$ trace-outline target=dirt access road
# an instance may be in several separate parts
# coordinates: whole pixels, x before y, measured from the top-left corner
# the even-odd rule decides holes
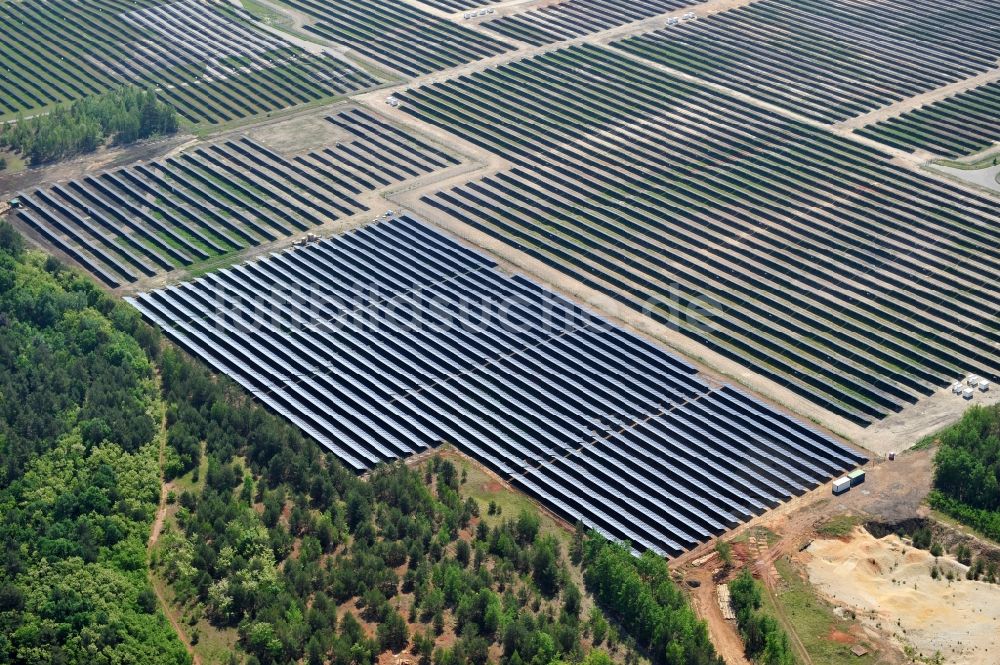
[[[799,660],[805,665],[810,665],[812,659],[787,616],[783,616],[778,598],[781,581],[773,563],[783,556],[797,557],[800,551],[817,537],[817,527],[835,517],[855,514],[859,519],[893,523],[924,515],[926,511],[922,503],[931,486],[933,449],[925,449],[900,455],[894,460],[867,464],[865,483],[838,497],[834,497],[829,483],[792,500],[722,536],[723,541],[744,540],[748,534],[773,533],[771,542],[755,550],[744,543],[733,546],[737,561],[728,577],[748,564],[762,582],[779,612],[778,618],[788,633]],[[709,542],[671,561],[671,567],[685,580],[694,580],[700,585],[688,591],[699,617],[706,621],[714,644],[729,665],[746,665],[741,642],[734,623],[723,618],[716,599],[716,581],[726,576],[720,572],[721,562],[714,553],[714,542]],[[870,637],[888,654],[896,651],[887,638]]]
[[[725,620],[717,601],[716,586],[710,569],[700,567],[691,570],[686,576],[686,580],[695,582],[699,586],[690,589],[689,596],[693,607],[698,616],[706,622],[712,644],[727,665],[752,665],[745,656],[743,643],[733,623]]]

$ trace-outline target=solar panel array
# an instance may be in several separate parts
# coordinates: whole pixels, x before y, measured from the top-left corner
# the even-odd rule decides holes
[[[106,91],[127,83],[156,86],[162,98],[191,122],[218,123],[279,110],[377,85],[376,78],[328,54],[313,55],[268,33],[252,29],[224,5],[194,0],[167,3],[153,0],[26,0],[0,3],[0,90],[0,115],[28,111]]]
[[[276,239],[369,209],[354,196],[459,163],[456,159],[364,111],[352,109],[327,117],[352,138],[329,148],[287,158],[246,137],[199,148],[165,160],[113,170],[20,195],[24,208],[17,212],[19,219],[111,287]]]
[[[881,0],[875,3],[852,0],[762,0],[693,21],[615,43],[616,47],[701,78],[748,94],[821,121],[839,121],[995,68],[1000,54],[1000,5],[994,0],[960,0],[946,4],[931,0]]]
[[[1000,82],[992,82],[855,131],[856,133],[897,148],[911,151],[919,149],[947,157],[955,158],[976,153],[1000,141]]]
[[[501,54],[515,47],[418,9],[400,0],[285,0],[287,4],[318,19],[315,23],[305,25],[304,29],[325,39],[349,46],[358,52],[407,76],[418,76]]]
[[[500,0],[421,0],[422,4],[444,11],[453,13],[473,9],[479,9],[484,7],[502,1]]]
[[[630,0],[566,0],[490,20],[484,26],[508,37],[537,46],[589,35],[633,22],[649,18],[691,5],[698,4],[699,0],[645,0],[641,3]]]
[[[520,249],[789,388],[829,410],[862,425],[899,410],[969,372],[1000,378],[1000,322],[995,315],[1000,289],[990,275],[1000,267],[1000,212],[994,202],[893,164],[882,153],[669,75],[607,49],[586,45],[567,48],[399,94],[405,110],[513,162],[516,168],[425,198],[426,202]]]
[[[494,262],[406,216],[127,300],[177,343],[231,377],[359,471],[446,441],[454,444],[565,515],[644,548],[674,555],[862,461],[854,452],[733,389],[711,389],[690,365],[521,277],[503,275]]]

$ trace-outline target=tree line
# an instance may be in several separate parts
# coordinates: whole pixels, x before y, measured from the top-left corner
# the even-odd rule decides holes
[[[183,619],[192,626],[203,620],[239,635],[231,663],[373,665],[384,651],[409,651],[418,665],[524,665],[636,663],[643,653],[657,665],[720,665],[706,631],[670,578],[665,560],[648,553],[640,558],[579,525],[570,539],[543,527],[533,509],[505,515],[470,498],[463,470],[449,458],[433,457],[419,468],[387,464],[361,479],[288,422],[254,403],[242,388],[169,345],[130,308],[54,258],[24,250],[23,241],[7,223],[0,223],[0,532],[4,556],[0,570],[0,662],[189,663],[189,657],[161,611],[146,578],[148,565],[170,585]],[[182,482],[168,500],[176,511],[148,562],[145,547],[159,495],[159,441],[166,442],[165,476]]]
[[[113,300],[86,278],[39,254],[25,251],[21,237],[5,222],[0,222],[0,663],[157,663],[185,665],[190,658],[159,609],[146,577],[146,541],[160,493],[155,413],[163,407],[154,383],[154,368],[140,340],[151,348],[158,340],[127,305]]]
[[[247,401],[239,389],[168,347],[159,362],[168,406],[170,473],[204,484],[198,492],[186,491],[177,496],[179,530],[165,534],[154,565],[173,587],[184,610],[217,626],[235,628],[250,665],[295,662],[363,665],[375,662],[381,652],[408,649],[420,665],[486,665],[493,649],[505,665],[549,665],[557,661],[582,662],[594,645],[619,650],[621,643],[645,647],[624,625],[620,633],[596,606],[584,613],[584,593],[574,581],[573,569],[583,562],[583,543],[602,542],[579,527],[570,552],[556,536],[542,532],[538,515],[527,510],[487,525],[475,500],[463,495],[463,475],[451,460],[434,457],[420,470],[397,464],[379,467],[365,481],[348,471],[289,424]],[[703,626],[701,643],[677,641],[673,651],[687,658],[686,648],[712,654]],[[671,606],[691,621],[685,627],[697,631],[698,623],[675,588]],[[439,644],[445,631],[457,636],[452,647]],[[669,662],[716,662],[694,657]],[[375,625],[374,635],[358,626]],[[602,580],[599,570],[587,579]]]
[[[2,126],[0,130],[0,147],[7,147],[21,154],[34,166],[93,151],[104,144],[127,145],[146,138],[169,135],[178,130],[178,117],[174,108],[159,99],[154,89],[141,89],[134,86],[125,86],[106,93],[84,97],[69,104],[57,106],[49,113],[26,118],[19,116],[16,121]]]
[[[748,568],[744,568],[740,575],[728,585],[731,601],[747,657],[760,665],[795,665],[796,661],[790,647],[788,637],[774,618],[761,610],[762,598],[762,588],[760,583],[753,578]]]
[[[1000,539],[1000,405],[984,406],[969,407],[961,420],[938,435],[940,445],[934,459],[934,489],[928,499],[932,506],[975,528],[993,539]]]
[[[627,544],[609,542],[592,532],[584,545],[584,567],[587,589],[593,593],[595,599],[650,656],[653,663],[667,665],[725,665],[717,655],[709,639],[706,625],[698,619],[682,593],[670,578],[666,561],[648,550],[639,557],[632,556]]]

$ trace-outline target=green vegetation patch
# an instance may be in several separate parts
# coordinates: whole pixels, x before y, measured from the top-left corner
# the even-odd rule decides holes
[[[23,241],[6,222],[0,222],[0,532],[6,557],[0,565],[0,662],[70,663],[115,662],[184,664],[190,659],[161,612],[146,577],[146,543],[159,495],[158,438],[161,407],[149,352],[159,340],[130,308],[111,299],[88,279],[39,254],[23,251]]]
[[[817,527],[817,533],[822,536],[840,538],[848,536],[860,522],[860,518],[850,515],[838,515],[828,520]]]
[[[787,635],[773,616],[762,609],[763,586],[752,577],[749,568],[744,568],[740,575],[729,584],[731,603],[736,617],[740,635],[748,658],[763,665],[795,665],[796,661]]]
[[[102,94],[85,97],[70,104],[57,106],[49,113],[28,118],[20,117],[14,122],[3,125],[0,131],[0,147],[9,148],[28,160],[34,166],[93,151],[104,144],[125,145],[147,138],[172,134],[178,130],[178,117],[174,109],[158,99],[156,92],[152,89],[144,91],[133,86],[127,86]]]
[[[932,507],[970,526],[993,540],[1000,540],[1000,405],[987,406],[971,406],[960,421],[939,434],[940,446],[935,456],[934,490],[927,499]]]
[[[293,27],[293,21],[291,17],[280,11],[255,0],[241,0],[242,6],[254,17],[266,25],[282,29],[287,30]]]

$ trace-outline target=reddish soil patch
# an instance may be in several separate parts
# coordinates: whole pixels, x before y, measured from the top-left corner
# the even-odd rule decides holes
[[[453,648],[458,638],[452,629],[453,627],[448,619],[450,618],[450,613],[446,612],[446,629],[441,635],[436,638],[435,644],[435,648],[439,647],[446,648]]]
[[[831,641],[844,644],[851,644],[855,642],[854,636],[844,632],[835,629],[830,632],[829,638]]]
[[[483,484],[484,491],[488,492],[495,493],[499,492],[503,490],[503,486],[499,482],[495,481],[491,481]]]
[[[756,558],[756,553],[751,553],[746,542],[737,542],[732,544],[732,551],[734,558],[737,562],[746,562]]]

